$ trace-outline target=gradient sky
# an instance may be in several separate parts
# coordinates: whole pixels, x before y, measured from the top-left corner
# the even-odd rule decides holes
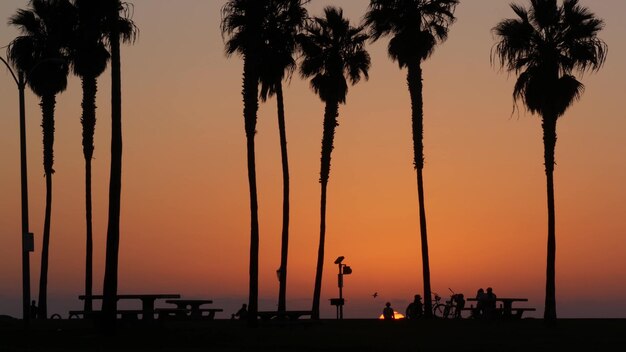
[[[135,45],[122,47],[123,131],[124,136],[119,292],[179,293],[186,297],[207,297],[225,310],[221,317],[226,318],[248,299],[249,205],[241,91],[242,60],[225,57],[219,28],[221,1],[189,0],[132,0],[139,37]],[[478,288],[492,286],[497,296],[525,296],[541,317],[544,299],[547,228],[546,192],[540,119],[522,110],[513,112],[512,90],[515,78],[490,65],[490,51],[495,41],[490,30],[501,19],[514,17],[507,0],[462,0],[448,39],[424,65],[425,185],[433,291],[448,297],[448,288],[473,296]],[[328,299],[337,295],[335,258],[342,254],[355,273],[345,279],[346,317],[377,317],[387,301],[402,312],[415,293],[423,293],[415,173],[412,164],[410,106],[405,73],[386,54],[387,38],[368,46],[373,61],[369,80],[350,88],[346,105],[341,106],[329,185],[326,258],[322,296],[322,317],[335,316]],[[586,94],[560,119],[556,151],[557,311],[560,317],[626,317],[626,157],[626,65],[626,2],[621,0],[581,1],[607,23],[600,36],[609,46],[608,60],[600,73],[582,76]],[[84,161],[81,148],[80,81],[72,76],[67,91],[57,97],[52,223],[48,290],[50,315],[81,307],[77,298],[84,288]],[[324,105],[297,74],[284,90],[292,187],[288,297],[288,309],[309,309],[312,296],[319,227],[319,159]],[[21,292],[18,91],[4,67],[0,77],[0,314],[21,316]],[[275,309],[277,301],[281,221],[282,181],[274,98],[260,106],[256,139],[260,218],[260,309]],[[110,71],[100,78],[93,168],[95,292],[101,291],[107,217],[110,126]],[[45,195],[38,99],[27,91],[27,126],[30,226],[36,237],[36,252],[31,256],[32,296],[37,298]],[[368,1],[313,0],[308,7],[311,15],[320,15],[325,5],[341,5],[352,23],[360,22]],[[18,33],[4,23],[28,1],[4,0],[0,3],[0,46],[6,46]]]

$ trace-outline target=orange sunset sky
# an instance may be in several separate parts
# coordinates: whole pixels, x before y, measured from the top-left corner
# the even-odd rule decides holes
[[[248,297],[249,205],[241,90],[242,61],[239,57],[225,58],[219,26],[222,0],[131,0],[140,34],[135,45],[122,47],[123,133],[124,137],[119,292],[179,293],[185,297],[210,298],[225,311],[217,318],[228,318]],[[490,65],[490,51],[495,41],[490,30],[501,19],[514,17],[507,0],[461,0],[449,38],[424,65],[425,187],[433,291],[447,297],[449,288],[472,297],[478,288],[492,286],[497,296],[527,296],[538,317],[542,315],[545,283],[547,227],[546,192],[540,119],[522,110],[513,112],[512,90],[515,78]],[[422,287],[416,179],[412,163],[409,98],[405,74],[386,55],[387,38],[367,46],[373,60],[369,80],[350,88],[346,105],[341,106],[329,184],[326,258],[322,295],[322,317],[335,317],[327,299],[338,296],[335,258],[342,254],[354,272],[345,279],[345,318],[377,318],[387,300],[400,312]],[[626,3],[622,0],[580,1],[607,23],[600,36],[609,46],[608,62],[598,74],[584,74],[585,94],[559,122],[556,152],[557,310],[559,317],[626,317],[626,108]],[[57,97],[48,313],[67,314],[67,310],[82,307],[77,297],[84,290],[84,162],[81,145],[80,80],[71,76],[67,91]],[[287,309],[310,309],[319,233],[319,161],[324,105],[297,74],[284,89],[292,192]],[[21,316],[21,286],[18,94],[9,72],[0,68],[0,314]],[[274,309],[277,303],[281,221],[282,184],[275,99],[260,105],[256,138],[260,217],[260,310]],[[102,291],[107,213],[110,134],[110,71],[99,80],[94,169],[94,291]],[[39,104],[36,96],[26,91],[30,229],[35,235],[35,252],[31,255],[32,297],[37,298],[45,201]],[[311,15],[320,15],[325,5],[341,6],[352,23],[359,23],[370,1],[314,0],[307,6]],[[0,46],[6,46],[18,33],[5,23],[27,0],[3,0],[0,4]]]

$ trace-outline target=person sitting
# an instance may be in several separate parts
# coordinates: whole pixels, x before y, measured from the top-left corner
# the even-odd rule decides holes
[[[487,318],[491,319],[495,317],[497,312],[496,307],[496,298],[497,298],[491,287],[489,287],[486,292],[484,300],[484,306],[485,314]]]
[[[390,302],[388,302],[387,301],[386,306],[383,310],[383,316],[384,320],[391,320],[395,319],[395,313],[392,307],[391,306]]]
[[[484,310],[485,302],[485,293],[483,288],[481,288],[477,291],[476,298],[476,303],[477,301],[476,307],[473,312],[474,319],[475,318],[482,318],[484,317],[485,309]]]
[[[248,314],[247,308],[247,304],[243,304],[242,306],[235,314],[236,317],[241,320],[246,318]]]
[[[38,308],[35,300],[32,300],[30,308],[30,317],[31,319],[35,319],[37,318]]]
[[[421,296],[418,294],[414,296],[414,301],[410,303],[407,307],[406,312],[406,318],[409,319],[417,319],[422,317],[423,315],[423,304],[421,300]]]

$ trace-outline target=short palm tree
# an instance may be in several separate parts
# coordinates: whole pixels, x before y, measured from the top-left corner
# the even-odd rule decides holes
[[[261,85],[260,96],[261,100],[266,101],[270,96],[276,95],[283,179],[283,217],[281,243],[281,253],[279,275],[279,288],[278,311],[281,317],[286,310],[286,294],[289,227],[289,199],[290,187],[285,118],[282,81],[294,71],[296,67],[294,56],[297,48],[296,37],[303,27],[307,18],[307,12],[304,6],[309,0],[268,0],[268,16],[263,35],[264,39],[263,54],[263,63],[259,72]]]
[[[258,208],[255,159],[255,144],[254,139],[256,131],[258,104],[260,68],[263,46],[262,34],[267,17],[268,6],[265,1],[251,0],[229,0],[222,8],[221,30],[223,35],[227,37],[225,45],[225,52],[229,56],[237,52],[243,59],[243,111],[247,150],[247,161],[250,202],[251,231],[250,244],[248,321],[250,325],[256,325],[258,306],[258,276],[259,242]]]
[[[121,65],[120,42],[134,42],[137,34],[137,29],[130,18],[130,10],[131,4],[124,3],[119,0],[100,0],[97,5],[101,23],[104,27],[104,38],[109,44],[111,59],[111,155],[109,191],[109,199],[104,279],[103,284],[103,301],[102,305],[103,317],[106,323],[104,328],[114,328],[117,304],[118,268],[120,227],[122,157],[122,122],[121,99]]]
[[[74,0],[78,16],[78,21],[71,47],[71,61],[74,74],[81,78],[83,94],[81,123],[83,128],[82,137],[83,152],[85,160],[86,241],[85,292],[84,311],[92,311],[92,302],[91,298],[93,283],[93,241],[92,216],[91,176],[94,147],[94,136],[96,121],[96,110],[97,78],[105,71],[110,55],[104,41],[104,36],[100,13],[98,13],[98,3],[90,0]]]
[[[43,149],[43,160],[46,183],[46,200],[40,275],[38,316],[43,319],[47,318],[47,284],[52,198],[52,188],[54,132],[56,95],[66,89],[69,70],[67,60],[67,39],[72,35],[74,14],[72,4],[67,0],[31,0],[27,10],[20,9],[8,22],[12,25],[17,26],[22,34],[11,42],[8,48],[8,56],[10,61],[21,71],[26,73],[26,82],[36,95],[40,97],[40,104],[42,111]]]
[[[298,36],[303,58],[300,68],[300,72],[303,78],[311,78],[310,86],[325,104],[321,158],[320,182],[321,186],[321,203],[320,236],[314,290],[312,310],[312,319],[319,319],[319,312],[324,257],[326,218],[326,199],[334,137],[339,111],[339,103],[345,103],[348,91],[348,80],[353,85],[359,82],[362,76],[367,79],[370,66],[370,56],[364,47],[368,37],[364,32],[363,27],[353,27],[343,16],[343,10],[333,7],[325,7],[323,17],[315,17],[311,23],[305,27],[304,33]]]
[[[411,101],[414,163],[417,173],[417,180],[422,257],[423,280],[425,303],[425,317],[432,317],[432,309],[429,258],[423,180],[424,157],[423,134],[423,88],[421,63],[432,55],[436,46],[447,39],[449,27],[455,20],[454,13],[458,0],[371,0],[368,11],[365,16],[365,23],[370,29],[371,39],[375,41],[384,36],[391,36],[388,48],[388,52],[391,59],[398,62],[400,68],[407,68],[407,80]]]
[[[540,114],[542,121],[544,148],[545,171],[547,179],[548,230],[546,291],[544,315],[545,320],[551,322],[556,321],[555,266],[556,245],[555,230],[555,212],[553,178],[555,160],[556,130],[557,121],[574,102],[581,97],[585,86],[574,77],[572,72],[598,71],[606,59],[607,45],[596,36],[603,27],[603,21],[599,19],[585,7],[579,5],[577,0],[564,0],[560,7],[555,0],[531,0],[531,6],[527,9],[514,3],[511,7],[518,17],[513,19],[505,19],[492,28],[498,40],[492,52],[492,60],[498,60],[503,69],[519,74],[513,92],[514,101],[520,100],[530,112]]]

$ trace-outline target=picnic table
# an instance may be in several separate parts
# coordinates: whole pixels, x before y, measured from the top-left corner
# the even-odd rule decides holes
[[[216,308],[202,308],[200,307],[206,304],[211,304],[214,302],[212,300],[202,299],[169,299],[165,301],[166,303],[175,304],[179,310],[188,311],[190,317],[198,318],[202,316],[202,312],[209,312],[209,318],[214,318],[215,312],[222,311],[222,309]]]
[[[507,318],[514,317],[521,318],[524,311],[535,311],[535,308],[517,308],[519,307],[514,308],[513,305],[514,302],[526,302],[529,300],[526,298],[505,298],[497,297],[495,302],[500,302],[501,304],[500,306],[503,318]],[[478,300],[475,298],[468,298],[467,301],[472,301],[476,302]],[[517,314],[513,314],[514,311]]]
[[[142,303],[142,308],[140,312],[143,320],[149,320],[154,319],[155,309],[155,301],[159,299],[171,299],[180,298],[180,294],[117,294],[117,300],[140,300]],[[99,299],[103,299],[105,297],[102,295],[94,295],[88,296],[84,295],[80,295],[78,299],[83,300],[87,298],[91,298],[93,300]],[[123,310],[118,309],[118,313],[124,314],[127,311]],[[138,311],[129,311],[128,312],[135,313]]]

